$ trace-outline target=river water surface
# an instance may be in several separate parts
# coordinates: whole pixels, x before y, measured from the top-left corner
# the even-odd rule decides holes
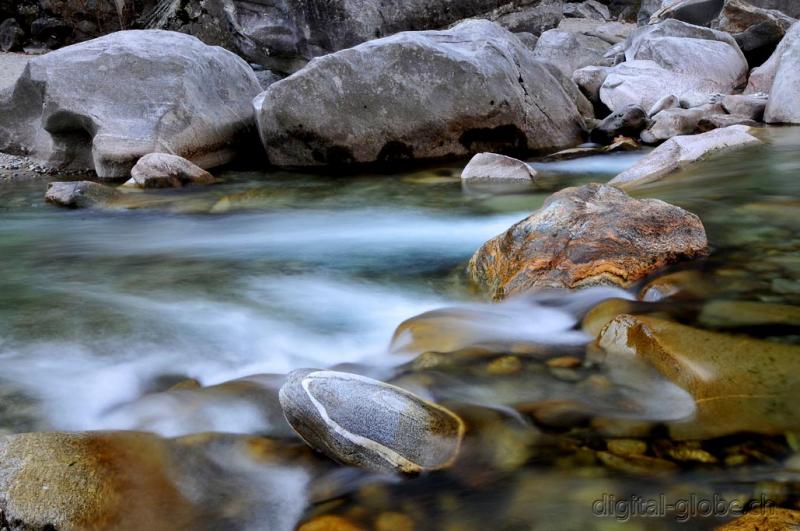
[[[504,353],[535,343],[557,354],[581,358],[589,339],[578,323],[589,308],[609,297],[634,299],[638,290],[593,290],[572,295],[542,295],[490,306],[468,285],[463,270],[478,246],[535,210],[550,193],[566,186],[606,181],[638,160],[640,152],[549,163],[534,162],[549,189],[461,186],[459,163],[398,174],[331,176],[225,170],[218,185],[133,195],[124,208],[99,211],[66,211],[43,203],[46,182],[0,183],[0,432],[137,428],[172,436],[192,432],[178,421],[144,419],[113,413],[118,406],[190,377],[207,386],[256,373],[284,373],[297,368],[342,366],[432,394],[463,415],[471,427],[465,450],[473,461],[456,465],[451,473],[357,487],[304,513],[333,512],[368,522],[386,511],[410,516],[418,529],[581,529],[614,527],[622,518],[593,514],[593,504],[605,494],[658,496],[711,495],[747,500],[766,492],[784,506],[799,497],[798,475],[785,465],[798,448],[792,424],[783,435],[744,435],[711,443],[715,451],[747,456],[740,466],[692,462],[657,478],[598,460],[593,454],[606,443],[583,424],[549,423],[519,404],[556,404],[578,398],[592,415],[660,422],[685,417],[693,408],[690,396],[668,382],[639,375],[597,391],[577,384],[595,376],[590,368],[532,369],[526,378],[512,377],[508,355],[487,370],[466,349],[477,344],[501,344]],[[689,305],[693,309],[715,298],[797,306],[800,299],[800,130],[772,131],[769,144],[728,155],[633,194],[667,200],[701,216],[713,251],[708,260],[690,266],[698,293]],[[451,307],[439,325],[442,342],[469,359],[464,365],[426,373],[416,356],[438,345],[417,348],[409,338],[391,338],[400,323],[424,312]],[[685,300],[661,301],[662,310],[687,324],[791,344],[800,344],[799,331],[786,323],[752,325],[733,313],[702,324]],[[254,429],[248,416],[225,410],[206,428],[245,434]],[[633,519],[638,528],[680,528],[675,517]],[[711,527],[727,519],[693,520],[696,525]],[[635,415],[620,405],[632,401],[637,404]]]

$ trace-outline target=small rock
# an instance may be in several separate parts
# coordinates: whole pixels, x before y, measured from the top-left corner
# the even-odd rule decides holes
[[[764,94],[751,94],[749,95],[727,95],[722,98],[721,105],[726,112],[733,115],[741,115],[756,121],[762,121],[764,113],[768,100],[768,95]]]
[[[680,101],[678,97],[672,94],[670,94],[665,96],[656,102],[650,110],[648,117],[652,118],[659,113],[664,110],[666,110],[680,107]]]
[[[447,409],[429,402],[397,387],[354,374],[320,370],[299,370],[291,373],[280,391],[280,401],[287,419],[295,431],[313,448],[342,463],[381,472],[394,472],[414,473],[444,468],[450,465],[457,456],[465,428],[461,419]]]
[[[166,153],[151,153],[140,158],[131,171],[131,179],[126,182],[124,186],[144,188],[163,188],[180,187],[187,184],[209,184],[214,182],[214,177],[209,173],[193,163],[179,156]]]
[[[600,90],[610,69],[608,67],[596,66],[588,66],[577,70],[572,74],[572,79],[589,101],[595,104],[600,103]]]
[[[672,462],[657,458],[641,455],[618,456],[608,452],[601,451],[596,453],[598,458],[605,466],[624,473],[636,476],[649,476],[669,474],[674,473],[678,467]]]
[[[712,109],[710,105],[702,107],[696,107],[688,109],[680,108],[672,108],[664,110],[653,116],[652,121],[647,129],[641,133],[641,138],[644,143],[651,144],[657,144],[679,135],[691,135],[696,131],[699,122],[704,118],[708,116]]]
[[[614,186],[592,184],[561,190],[547,199],[540,210],[482,246],[471,259],[468,272],[474,281],[496,300],[535,289],[550,288],[577,288],[599,285],[628,286],[663,266],[681,260],[703,256],[707,251],[707,241],[702,224],[696,216],[678,207],[656,200],[636,200]]]
[[[631,168],[621,173],[608,183],[627,189],[656,181],[690,164],[724,152],[730,150],[761,143],[761,141],[752,135],[751,127],[736,125],[693,136],[675,136],[657,148]]]
[[[45,201],[61,206],[71,208],[87,208],[101,205],[117,199],[121,194],[113,188],[90,181],[76,181],[72,182],[50,182],[45,197]]]
[[[563,6],[563,13],[565,17],[583,18],[606,21],[610,20],[611,16],[608,7],[595,0],[588,0],[578,3],[565,3]]]
[[[724,128],[737,125],[752,127],[756,127],[760,124],[744,115],[718,113],[715,113],[702,117],[698,122],[694,132],[703,133],[716,129]]]
[[[617,137],[621,136],[637,138],[639,134],[647,125],[647,116],[643,109],[637,105],[630,105],[613,113],[600,122],[597,127],[592,130],[590,136],[590,141],[602,144],[609,144]]]
[[[635,439],[612,439],[607,441],[607,448],[609,452],[618,456],[642,455],[646,453],[648,448],[647,443],[641,440]]]
[[[475,181],[498,182],[508,181],[529,183],[535,180],[537,173],[532,167],[524,162],[514,158],[494,153],[479,153],[472,158],[462,172],[461,179],[465,181]]]

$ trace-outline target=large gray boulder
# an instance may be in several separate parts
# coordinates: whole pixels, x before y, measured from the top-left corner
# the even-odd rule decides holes
[[[778,71],[783,54],[791,47],[797,46],[800,39],[800,23],[795,23],[790,27],[772,55],[760,66],[753,69],[750,75],[744,94],[766,93],[770,93],[773,84]]]
[[[720,86],[719,93],[729,93],[737,88],[743,87],[746,82],[748,71],[748,64],[732,35],[723,32],[670,19],[657,24],[641,28],[630,35],[626,43],[626,60],[652,60],[667,70],[706,79]]]
[[[261,89],[252,70],[239,56],[220,48],[207,46],[192,36],[158,30],[120,32],[65,48],[31,59],[11,92],[0,96],[0,150],[31,156],[52,167],[75,169],[94,169],[100,178],[126,177],[139,157],[154,152],[169,152],[183,157],[205,169],[229,162],[254,124],[250,102]]]
[[[386,162],[401,159],[430,159],[469,155],[481,152],[523,152],[571,146],[581,141],[583,121],[571,96],[561,87],[561,81],[510,32],[489,21],[468,21],[444,31],[406,32],[373,41],[313,60],[301,71],[273,85],[253,100],[259,129],[270,163],[282,166],[314,166],[336,164]]]
[[[770,94],[764,114],[764,121],[768,123],[781,123],[800,124],[800,22],[793,25],[771,58],[759,69],[755,70],[747,90],[752,92],[756,89],[760,89]]]
[[[669,19],[657,24],[641,28],[633,33],[626,42],[625,49],[626,61],[610,70],[600,90],[601,100],[613,111],[631,104],[638,104],[648,111],[655,102],[670,94],[681,98],[697,99],[709,94],[729,94],[744,86],[748,72],[748,63],[733,37],[726,33]]]
[[[291,373],[280,391],[279,398],[289,424],[311,447],[342,463],[381,472],[394,472],[415,473],[444,468],[450,465],[457,457],[465,427],[460,418],[448,410],[397,387],[358,375],[326,370],[299,370]]]
[[[575,71],[583,67],[601,64],[604,55],[612,45],[598,37],[586,35],[580,32],[566,31],[559,29],[553,29],[544,32],[540,37],[534,50],[534,54],[537,59],[549,62],[561,70],[566,76],[571,77]]]
[[[151,22],[153,26],[189,32],[213,43],[229,46],[249,61],[283,73],[291,73],[300,69],[312,58],[348,48],[367,41],[403,31],[442,28],[464,19],[478,17],[494,20],[512,31],[526,31],[536,35],[555,26],[562,17],[563,0],[407,0],[390,2],[383,0],[329,0],[322,2],[311,2],[307,0],[224,0],[213,2],[201,0],[162,0]]]

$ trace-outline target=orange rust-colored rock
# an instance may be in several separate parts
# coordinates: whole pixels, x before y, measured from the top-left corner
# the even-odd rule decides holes
[[[471,259],[468,270],[471,278],[496,300],[535,289],[550,288],[579,288],[600,285],[628,286],[660,268],[672,263],[706,255],[708,246],[704,227],[697,216],[678,207],[655,199],[637,200],[614,186],[596,184],[563,189],[548,198],[541,209],[483,245]]]

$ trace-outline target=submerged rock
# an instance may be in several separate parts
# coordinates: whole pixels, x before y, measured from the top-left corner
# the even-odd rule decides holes
[[[535,180],[537,173],[531,166],[524,162],[510,157],[493,153],[481,153],[474,156],[469,162],[462,172],[461,179],[466,181],[505,182],[516,182],[529,183]]]
[[[486,293],[498,299],[540,288],[578,288],[596,285],[628,286],[663,266],[682,260],[703,256],[708,251],[704,228],[698,217],[678,207],[654,199],[636,200],[614,186],[591,184],[581,187],[564,189],[549,197],[540,210],[482,246],[471,259],[468,270],[470,276]]]
[[[180,187],[187,184],[209,184],[214,182],[214,178],[211,174],[189,161],[181,157],[165,153],[151,153],[141,158],[131,170],[131,179],[126,182],[125,186],[144,188],[161,188]]]
[[[198,435],[179,439],[164,439],[145,432],[85,432],[71,433],[51,432],[13,435],[0,438],[0,515],[10,531],[85,530],[113,529],[122,531],[191,529],[201,531],[223,529],[265,529],[287,531],[294,529],[306,505],[312,473],[325,464],[317,462],[304,445],[286,445],[265,439],[217,434]]]
[[[149,153],[165,151],[185,157],[204,169],[229,162],[241,146],[242,136],[252,130],[253,120],[250,101],[261,89],[252,70],[240,57],[220,48],[207,46],[193,37],[172,32],[150,30],[119,32],[32,58],[11,92],[0,99],[0,150],[25,153],[53,167],[72,169],[94,169],[100,178],[127,177],[136,160]]]
[[[633,188],[656,181],[690,164],[724,152],[730,150],[761,143],[759,139],[751,134],[753,130],[749,127],[742,125],[736,125],[719,129],[697,135],[673,137],[650,153],[631,168],[614,177],[609,183],[627,189]]]
[[[750,512],[728,523],[717,528],[716,531],[750,531],[754,530],[763,531],[782,531],[795,528],[800,526],[800,511],[791,509],[782,508],[771,506],[767,506],[763,508],[755,508]]]
[[[800,390],[800,383],[786,375],[797,374],[800,369],[800,349],[796,346],[710,332],[647,316],[620,315],[607,325],[598,339],[599,346],[606,352],[606,356],[622,360],[635,357],[650,363],[666,378],[691,394],[697,404],[694,417],[668,425],[671,435],[677,439],[700,439],[717,437],[740,432],[755,432],[767,434],[778,434],[798,429],[800,425],[800,413],[795,406],[795,398]]]
[[[406,159],[429,159],[469,155],[483,151],[522,152],[574,145],[581,141],[583,122],[574,102],[548,68],[535,60],[519,39],[496,24],[485,21],[468,21],[448,30],[401,33],[316,59],[298,73],[273,85],[255,100],[257,119],[262,140],[271,163],[282,166],[314,166],[332,164],[388,162]]]
[[[280,393],[280,400],[289,423],[309,445],[339,462],[376,471],[413,473],[444,468],[450,465],[457,456],[465,428],[463,422],[447,409],[429,402],[397,387],[354,374],[322,370],[298,370],[290,374]]]
[[[73,181],[69,182],[50,182],[45,196],[45,201],[61,206],[69,208],[85,208],[97,206],[101,206],[118,198],[122,195],[114,188],[90,181]]]
[[[278,392],[286,377],[282,375],[258,374],[205,387],[189,381],[166,391],[148,394],[136,400],[115,407],[103,415],[103,425],[118,429],[147,430],[166,436],[179,436],[193,433],[216,432],[255,434],[272,437],[293,438],[295,434],[285,420],[278,398]]]

